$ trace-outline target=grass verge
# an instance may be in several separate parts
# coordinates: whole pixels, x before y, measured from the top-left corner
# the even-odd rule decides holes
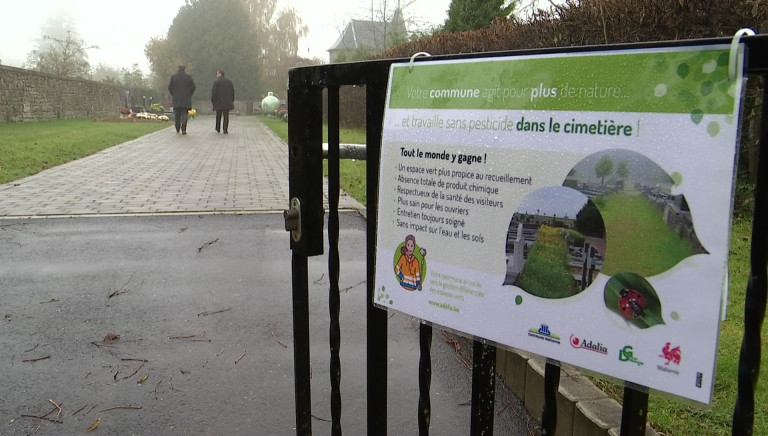
[[[164,128],[170,124],[155,121],[119,122],[94,121],[90,119],[69,119],[27,123],[0,123],[0,184],[5,183],[35,174],[46,169],[95,153],[102,150]]]
[[[340,185],[343,190],[362,204],[366,205],[367,200],[366,187],[366,161],[343,159],[339,162]],[[279,137],[288,143],[288,123],[272,118],[264,116],[258,118]],[[346,143],[361,144],[365,143],[365,135],[364,131],[349,129],[340,129],[340,143]],[[327,126],[323,126],[323,141],[327,143]],[[323,166],[324,176],[328,174],[327,161],[323,161]]]

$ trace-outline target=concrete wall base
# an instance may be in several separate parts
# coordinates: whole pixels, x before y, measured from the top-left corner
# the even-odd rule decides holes
[[[586,378],[573,366],[565,364],[561,365],[561,378],[556,400],[558,415],[555,436],[620,436],[620,428],[622,408],[618,402],[610,398]],[[540,422],[544,401],[544,376],[545,360],[540,357],[534,357],[523,352],[515,352],[499,349],[497,353],[497,374],[517,397],[522,399],[528,412]],[[659,436],[648,424],[645,436]]]

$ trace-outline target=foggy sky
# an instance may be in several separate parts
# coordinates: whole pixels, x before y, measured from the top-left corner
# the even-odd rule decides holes
[[[136,62],[145,73],[151,72],[144,53],[145,44],[153,37],[164,37],[180,7],[185,4],[185,0],[131,0],[127,1],[97,0],[3,0],[0,4],[0,59],[3,65],[22,67],[29,52],[37,47],[37,41],[41,36],[41,27],[51,15],[66,11],[73,19],[80,38],[88,45],[96,45],[101,48],[87,50],[89,64],[94,67],[102,63],[116,69],[129,68]],[[300,41],[298,56],[316,57],[328,62],[328,51],[350,18],[370,19],[370,0],[281,0],[297,9],[304,24],[309,26],[309,34]],[[406,10],[406,16],[412,17],[426,27],[431,24],[440,24],[445,21],[450,0],[419,0]]]

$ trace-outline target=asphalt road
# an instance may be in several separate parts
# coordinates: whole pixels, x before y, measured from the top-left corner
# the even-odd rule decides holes
[[[82,434],[99,419],[94,435],[295,435],[291,282],[291,251],[281,212],[288,206],[287,147],[254,117],[233,117],[228,135],[215,134],[211,117],[192,119],[186,136],[177,135],[171,127],[0,187],[0,435]],[[365,225],[363,206],[343,193],[340,201],[342,426],[346,435],[366,434],[365,293]],[[418,435],[418,322],[393,313],[388,324],[388,435]],[[448,336],[434,329],[431,435],[468,435],[470,426],[471,371],[462,365]],[[330,434],[329,330],[327,256],[310,259],[313,434]],[[495,434],[529,435],[535,426],[519,401],[497,382]],[[451,334],[464,356],[472,357],[471,342]]]

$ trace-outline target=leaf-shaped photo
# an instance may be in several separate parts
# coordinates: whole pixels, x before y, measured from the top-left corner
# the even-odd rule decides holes
[[[507,269],[503,285],[514,285],[533,295],[545,298],[567,298],[578,294],[589,286],[602,268],[605,251],[605,227],[597,207],[586,195],[570,188],[559,186],[540,188],[525,197],[513,215],[507,231],[506,255]]]
[[[608,275],[630,270],[647,278],[665,272],[689,256],[708,253],[699,240],[694,229],[694,218],[684,195],[673,191],[684,180],[684,174],[673,172],[674,177],[644,155],[630,150],[608,149],[588,156],[575,165],[565,180],[564,185],[583,193],[595,203],[605,224],[607,248],[611,255],[605,262],[602,273]]]
[[[626,272],[617,274],[610,279],[604,288],[604,301],[607,308],[629,324],[642,329],[665,323],[662,316],[662,304],[655,290],[646,279],[636,274]]]

